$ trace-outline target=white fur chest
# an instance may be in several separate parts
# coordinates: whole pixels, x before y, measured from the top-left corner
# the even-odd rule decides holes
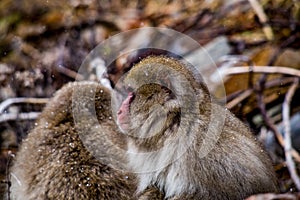
[[[139,182],[137,192],[141,192],[149,186],[154,185],[158,186],[161,190],[165,192],[165,198],[173,196],[178,195],[184,192],[193,192],[194,190],[193,184],[190,183],[187,178],[188,177],[186,173],[188,170],[184,164],[185,156],[183,155],[177,160],[177,151],[170,145],[166,148],[159,149],[159,152],[141,153],[139,151],[132,141],[128,143],[129,159],[129,164],[133,171],[138,174]]]

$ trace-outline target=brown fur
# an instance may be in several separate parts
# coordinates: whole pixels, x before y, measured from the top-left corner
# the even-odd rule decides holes
[[[166,194],[166,198],[173,199],[242,199],[253,194],[277,191],[277,182],[269,158],[248,128],[231,113],[212,101],[205,85],[199,81],[200,79],[189,67],[185,68],[187,64],[171,58],[161,56],[145,58],[132,68],[124,82],[134,91],[135,96],[128,109],[130,122],[129,127],[125,132],[130,136],[129,150],[134,153],[129,156],[129,162],[133,170],[140,172],[149,172],[139,174],[139,186],[137,190],[141,192],[151,184],[155,185]],[[209,131],[210,116],[213,111],[220,114],[224,113],[225,119],[223,128],[219,132]],[[206,156],[201,156],[201,147],[209,140],[216,140],[215,145]],[[151,152],[146,157],[142,152]],[[213,128],[217,125],[212,124]]]
[[[118,129],[114,121],[112,120],[110,91],[98,84],[87,82],[69,83],[58,91],[53,98],[47,105],[36,123],[36,125],[23,142],[15,159],[11,172],[12,188],[11,186],[12,199],[22,199],[31,200],[52,199],[54,200],[63,199],[139,199],[136,195],[136,180],[135,175],[127,172],[126,167],[127,163],[126,154],[126,138],[116,130]],[[141,195],[141,199],[148,199],[150,195],[156,194],[158,199],[162,199],[162,194],[158,192],[156,188],[150,188],[145,191],[145,196]]]

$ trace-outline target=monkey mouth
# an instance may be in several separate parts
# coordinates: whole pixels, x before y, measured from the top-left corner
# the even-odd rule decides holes
[[[124,112],[128,112],[130,111],[130,107],[133,100],[135,96],[133,92],[129,92],[126,98],[122,103],[119,109],[117,115],[118,113],[118,115],[123,113]]]
[[[127,131],[129,129],[130,115],[130,106],[135,96],[133,92],[129,92],[126,98],[122,103],[117,113],[117,122],[124,131]]]

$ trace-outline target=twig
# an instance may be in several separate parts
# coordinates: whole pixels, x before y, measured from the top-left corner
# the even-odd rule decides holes
[[[298,86],[298,78],[295,78],[293,85],[290,87],[285,97],[285,99],[283,103],[283,121],[285,133],[284,136],[284,144],[285,142],[284,148],[287,166],[290,173],[291,177],[295,184],[299,192],[300,190],[300,180],[296,170],[295,164],[292,158],[291,152],[292,148],[291,141],[290,112],[290,104],[293,96]]]
[[[263,194],[259,194],[253,195],[247,198],[246,200],[265,200],[280,199],[291,200],[295,200],[299,198],[300,194],[298,193],[293,194],[289,193],[278,194],[270,193],[267,193]]]
[[[222,62],[224,63],[219,67],[219,71],[225,68],[226,69],[231,68],[238,63],[243,63],[248,64],[246,65],[250,67],[249,73],[248,84],[249,88],[253,88],[253,71],[252,69],[254,65],[253,61],[247,56],[243,56],[239,55],[235,56],[233,55],[227,55],[223,56],[217,61]]]
[[[0,104],[0,114],[4,112],[4,110],[12,104],[21,103],[26,103],[39,104],[43,104],[47,103],[49,99],[47,98],[30,98],[24,97],[20,97],[18,98],[11,98],[4,101]]]
[[[232,109],[234,107],[242,101],[251,95],[253,91],[253,89],[247,89],[247,90],[241,93],[238,97],[233,99],[233,100],[226,104],[226,106],[228,109]]]
[[[284,50],[285,49],[291,44],[293,44],[297,37],[297,35],[295,34],[291,36],[279,45],[279,47],[275,48],[275,50],[268,62],[267,66],[273,66],[278,57]],[[260,85],[264,85],[265,81],[266,83],[267,74],[263,74],[260,78],[258,82],[259,82]]]
[[[264,100],[262,92],[262,86],[259,86],[259,89],[255,88],[258,105],[263,118],[266,124],[275,135],[277,140],[280,145],[284,148],[284,146],[285,146],[283,137],[276,127],[272,120],[268,117],[266,109],[264,102]],[[291,153],[295,159],[299,162],[300,162],[300,156],[298,152],[293,149],[291,149]]]
[[[69,33],[66,34],[63,34],[59,43],[60,49],[59,57],[58,58],[56,62],[56,67],[57,71],[69,77],[74,79],[75,80],[80,80],[78,81],[84,80],[84,76],[78,73],[77,72],[65,67],[64,64],[64,56],[65,48],[68,36],[69,36]]]
[[[300,77],[300,70],[295,69],[287,67],[275,66],[253,66],[252,68],[247,66],[239,66],[235,67],[229,68],[223,71],[224,75],[224,76],[229,75],[245,73],[249,73],[252,69],[252,72],[257,73],[276,73],[285,74],[289,75],[296,76]]]
[[[202,12],[199,12],[195,17],[195,18],[192,23],[188,25],[182,30],[177,30],[179,31],[183,33],[184,33],[196,26],[203,17],[207,15],[207,14],[212,16],[212,14],[209,9],[206,9],[202,10]],[[201,27],[205,27],[205,25],[209,24],[213,19],[213,17],[211,17],[206,23],[201,26]],[[177,25],[178,27],[178,24],[174,24],[176,25],[172,28],[176,28]],[[200,29],[199,27],[198,29]]]
[[[234,107],[245,99],[249,97],[253,92],[253,88],[252,90],[251,88],[241,92],[240,90],[238,94],[234,94],[234,98],[230,97],[231,95],[226,99],[230,100],[226,105],[226,106],[228,109],[232,109]],[[279,85],[282,86],[293,82],[295,78],[289,77],[285,78],[281,78],[268,81],[265,85],[265,88],[271,88]]]
[[[7,191],[7,196],[8,200],[10,200],[10,192],[11,194],[10,190],[11,184],[11,180],[9,174],[9,168],[12,161],[12,159],[15,155],[10,151],[8,153],[8,160],[6,168],[6,175]]]
[[[253,9],[257,15],[261,24],[263,25],[263,32],[264,32],[266,36],[269,41],[274,39],[274,35],[271,27],[268,23],[267,25],[268,18],[264,11],[262,7],[258,2],[257,0],[249,0],[249,2]]]
[[[74,79],[74,80],[78,80],[80,81],[84,80],[84,79],[83,75],[80,74],[72,70],[67,68],[62,65],[58,65],[56,68],[58,72],[62,73],[67,76]]]
[[[0,123],[7,122],[5,121],[18,120],[16,119],[21,120],[33,120],[37,118],[40,113],[41,112],[30,112],[28,113],[9,113],[0,115]]]

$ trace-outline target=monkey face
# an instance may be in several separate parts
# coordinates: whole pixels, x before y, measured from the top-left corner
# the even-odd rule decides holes
[[[127,132],[133,129],[139,128],[148,129],[144,132],[155,134],[154,127],[158,128],[158,123],[161,129],[163,125],[161,122],[165,121],[168,115],[172,112],[180,112],[180,109],[176,109],[177,107],[175,104],[174,97],[169,89],[163,86],[156,84],[147,84],[142,86],[133,92],[129,92],[128,95],[121,105],[118,111],[117,116],[117,120],[119,125],[123,132]],[[139,134],[139,136],[149,137],[149,134]],[[144,125],[149,124],[147,128]],[[149,130],[150,126],[152,130]],[[174,105],[171,106],[172,102]],[[138,132],[141,133],[141,131]]]
[[[129,121],[130,107],[131,103],[134,98],[134,93],[130,92],[127,97],[123,102],[120,108],[117,113],[117,121],[122,131],[124,132],[129,130],[129,126],[130,120]]]
[[[198,102],[197,98],[198,98],[195,85],[192,85],[193,81],[189,81],[193,78],[189,71],[184,69],[183,64],[174,59],[165,57],[149,57],[133,67],[126,76],[123,83],[125,86],[122,88],[130,88],[127,92],[123,92],[127,95],[122,102],[117,113],[117,122],[120,128],[123,132],[140,139],[153,138],[159,139],[159,138],[163,132],[164,134],[166,129],[172,129],[173,133],[179,126],[184,117],[187,124],[187,113],[190,121],[193,117],[189,117],[199,110]]]

